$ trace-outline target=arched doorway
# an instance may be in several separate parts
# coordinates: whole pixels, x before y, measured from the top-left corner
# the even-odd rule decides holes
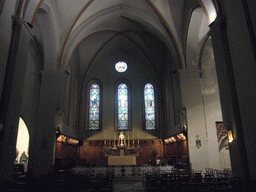
[[[16,147],[16,157],[15,162],[18,163],[23,163],[27,164],[28,163],[29,145],[29,134],[28,129],[25,123],[21,117],[19,120],[18,133]],[[25,168],[28,166],[24,166]]]

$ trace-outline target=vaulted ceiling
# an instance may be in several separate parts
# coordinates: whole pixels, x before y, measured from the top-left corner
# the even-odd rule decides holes
[[[143,52],[145,57],[153,64],[157,66],[159,62],[172,62],[172,69],[186,68],[186,53],[187,41],[189,24],[191,17],[192,11],[200,6],[202,8],[201,15],[193,17],[193,21],[197,22],[200,29],[200,24],[204,19],[209,23],[215,19],[216,13],[212,0],[112,0],[105,1],[99,0],[63,0],[59,1],[51,0],[36,0],[34,1],[26,1],[25,12],[24,17],[26,21],[30,21],[38,29],[40,28],[50,34],[41,34],[39,29],[37,35],[39,40],[47,40],[46,35],[50,36],[46,47],[56,47],[52,51],[58,59],[57,63],[55,64],[57,69],[63,70],[67,69],[73,56],[79,62],[79,70],[81,74],[85,74],[88,68],[99,54],[103,57],[108,57],[113,54],[113,58],[127,55],[137,49]],[[200,35],[197,30],[194,30],[194,34],[188,36],[194,38]],[[202,13],[206,19],[202,18]],[[205,32],[207,30],[201,29]]]

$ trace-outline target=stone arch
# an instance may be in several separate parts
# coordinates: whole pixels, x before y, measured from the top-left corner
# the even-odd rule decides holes
[[[56,40],[58,39],[57,36],[55,27],[54,22],[54,17],[51,12],[50,8],[47,5],[43,4],[38,11],[33,24],[38,26],[39,30],[35,31],[35,33],[42,39],[39,39],[43,54],[44,62],[44,69],[56,69],[57,57],[57,44]],[[50,26],[51,30],[48,30]]]

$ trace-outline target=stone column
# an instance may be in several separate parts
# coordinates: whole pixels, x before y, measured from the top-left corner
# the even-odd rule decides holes
[[[40,176],[52,174],[54,170],[54,162],[55,156],[54,151],[56,143],[55,135],[56,131],[55,118],[59,108],[60,104],[60,100],[62,91],[60,90],[64,89],[66,80],[65,74],[63,72],[54,70],[50,69],[42,72],[41,89],[40,88],[39,104],[37,116],[37,123],[36,128],[34,132],[33,138],[33,142],[30,147],[30,165],[33,169],[34,176],[40,180]]]
[[[232,61],[230,53],[229,42],[228,37],[226,31],[226,22],[220,14],[215,22],[211,26],[210,34],[212,38],[213,47],[217,72],[219,88],[221,105],[224,125],[228,130],[232,130],[233,134],[234,140],[233,142],[229,144],[231,163],[233,174],[235,176],[244,177],[249,179],[248,165],[246,155],[244,141],[244,134],[242,128],[241,113],[240,113],[238,97],[237,92],[234,75]]]
[[[222,96],[223,104],[226,110],[226,123],[229,123],[230,129],[233,130],[234,141],[230,145],[230,150],[232,169],[235,176],[243,176],[248,180],[252,180],[256,181],[256,149],[255,151],[256,143],[256,123],[255,119],[256,115],[256,78],[256,65],[255,34],[252,27],[256,26],[249,20],[255,16],[249,14],[250,12],[246,1],[240,0],[228,0],[222,1],[218,0],[219,12],[218,19],[211,27],[211,35],[213,39],[214,52],[215,52],[218,77],[222,88],[229,99],[226,104],[226,99]],[[227,108],[228,103],[230,103],[229,108]],[[224,93],[219,92],[220,96]],[[227,121],[231,119],[231,123]],[[230,91],[225,92],[225,89]],[[220,70],[226,70],[223,72]]]
[[[13,16],[13,30],[10,45],[8,59],[6,69],[1,102],[0,117],[0,122],[3,126],[3,128],[0,132],[0,182],[4,182],[6,180],[11,180],[13,172],[14,163],[15,157],[17,135],[20,112],[22,100],[23,90],[27,61],[29,42],[30,36],[29,32],[29,28],[18,14],[17,16]]]

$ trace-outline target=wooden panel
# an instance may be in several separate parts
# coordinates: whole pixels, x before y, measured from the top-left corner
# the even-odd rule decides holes
[[[138,157],[137,158],[137,165],[149,164],[149,160],[154,164],[157,158],[163,159],[164,158],[164,154],[162,140],[158,139],[154,139],[156,140],[140,140],[140,144],[141,148],[140,156]]]
[[[170,164],[174,165],[177,164],[189,164],[188,149],[187,145],[187,141],[185,140],[186,141],[182,141],[169,144],[165,145],[165,157],[169,165]]]
[[[96,140],[92,141],[85,140],[80,148],[80,159],[84,161],[85,161],[84,159],[86,159],[86,162],[87,165],[108,165],[108,159],[105,155],[105,154],[102,150],[103,145],[103,141]]]
[[[55,157],[58,158],[60,157],[63,158],[77,159],[78,158],[77,153],[77,146],[74,145],[70,145],[65,143],[57,142],[55,152]]]
[[[149,160],[154,163],[156,162],[156,159],[160,158],[164,162],[172,162],[172,164],[183,163],[189,163],[187,141],[182,141],[170,144],[167,145],[163,143],[161,139],[155,139],[153,140],[141,140],[139,141],[141,149],[140,155],[136,159],[136,164],[141,165],[149,163]],[[108,158],[102,150],[104,142],[103,140],[84,140],[83,145],[79,147],[75,147],[70,145],[62,145],[61,143],[57,143],[56,150],[56,157],[73,158],[78,158],[77,161],[80,165],[84,166],[89,165],[104,165],[104,166],[108,165]],[[135,144],[137,144],[138,140],[135,140]]]

